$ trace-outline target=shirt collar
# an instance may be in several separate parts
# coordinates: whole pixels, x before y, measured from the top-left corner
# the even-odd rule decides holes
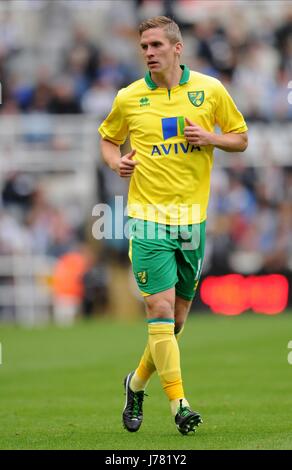
[[[179,85],[183,85],[189,81],[190,73],[190,69],[185,65],[180,65],[180,66],[182,70],[182,75],[180,80]],[[154,90],[159,87],[153,81],[151,77],[150,71],[148,71],[145,76],[145,81],[147,85],[151,90]]]

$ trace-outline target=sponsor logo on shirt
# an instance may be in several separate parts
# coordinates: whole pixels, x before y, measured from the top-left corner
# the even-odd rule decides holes
[[[184,134],[185,120],[184,116],[180,116],[178,117],[162,118],[162,127],[163,139],[166,140],[172,137],[177,136],[183,136]]]
[[[151,156],[164,155],[169,155],[172,153],[177,154],[181,152],[185,153],[183,154],[191,153],[195,151],[199,151],[202,149],[198,146],[196,146],[187,142],[185,143],[181,142],[179,143],[169,144],[165,144],[153,145],[152,147],[152,151]]]
[[[184,142],[153,145],[152,148],[151,156],[155,156],[177,154],[181,152],[185,154],[201,150],[201,148],[190,143],[186,141]],[[162,118],[162,135],[165,142],[168,138],[176,137],[183,137],[184,135],[185,120],[184,116],[177,116],[179,117]]]

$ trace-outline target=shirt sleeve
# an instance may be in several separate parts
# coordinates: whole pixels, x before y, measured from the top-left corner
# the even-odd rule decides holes
[[[110,141],[119,146],[123,144],[127,138],[128,132],[128,127],[124,116],[122,112],[120,103],[119,94],[118,94],[115,99],[110,113],[102,123],[98,129],[99,133],[101,134],[102,138]]]
[[[233,100],[224,86],[219,81],[219,85],[217,89],[217,104],[215,112],[215,118],[216,124],[220,127],[223,134],[230,133],[241,133],[246,132],[248,128],[246,124],[242,114],[237,108]]]

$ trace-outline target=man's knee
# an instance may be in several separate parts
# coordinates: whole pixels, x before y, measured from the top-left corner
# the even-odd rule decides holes
[[[149,318],[174,318],[174,301],[170,298],[172,297],[158,296],[152,297],[154,298],[148,298],[146,302],[146,307],[147,313]]]
[[[165,299],[161,299],[147,305],[147,314],[154,318],[156,317],[161,318],[173,318],[174,314],[174,307],[171,302]]]

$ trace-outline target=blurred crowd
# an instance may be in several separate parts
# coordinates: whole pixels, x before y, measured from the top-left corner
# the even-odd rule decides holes
[[[287,89],[292,70],[292,8],[290,2],[241,2],[181,0],[174,2],[170,0],[126,0],[83,2],[84,9],[91,3],[96,5],[91,14],[96,17],[96,28],[104,27],[103,36],[98,39],[95,29],[78,22],[77,14],[70,20],[70,9],[79,2],[54,2],[54,8],[43,0],[44,14],[60,15],[65,26],[69,25],[68,32],[63,38],[63,43],[54,48],[54,61],[50,64],[36,54],[39,47],[45,54],[50,47],[43,44],[42,37],[36,37],[32,48],[28,51],[27,46],[14,21],[13,10],[0,11],[0,70],[3,93],[2,113],[37,113],[70,114],[91,113],[97,116],[103,116],[107,113],[117,89],[140,77],[144,70],[137,45],[137,24],[147,14],[171,14],[181,27],[186,44],[186,57],[190,66],[201,72],[217,77],[226,84],[247,119],[269,121],[275,119],[285,120],[292,117],[291,107],[287,102]],[[29,62],[33,55],[38,57],[34,63],[35,67],[28,73],[24,73],[16,66],[24,60]],[[46,39],[53,42],[53,34],[63,26],[57,27],[56,21],[47,23],[51,30],[51,37],[42,32]],[[27,6],[37,2],[28,0]]]
[[[246,274],[261,273],[282,272],[288,275],[292,270],[292,167],[285,168],[281,167],[245,168],[238,165],[227,170],[222,169],[214,171],[213,176],[212,192],[209,209],[208,225],[209,237],[209,267],[212,272],[219,274],[231,272],[240,272]]]
[[[31,26],[31,34],[20,26],[17,8],[8,7],[15,2],[1,2],[0,15],[0,78],[2,89],[2,103],[0,107],[0,117],[11,116],[34,117],[31,142],[43,140],[50,134],[47,116],[60,115],[94,116],[98,124],[107,114],[118,89],[143,76],[144,68],[137,45],[137,24],[146,17],[162,14],[172,15],[180,26],[185,40],[185,62],[193,69],[219,78],[229,90],[250,126],[259,121],[268,125],[276,121],[289,122],[292,117],[292,106],[287,99],[289,83],[292,78],[292,8],[290,2],[236,2],[188,0],[141,0],[81,2],[55,2],[23,0],[23,15],[28,13],[37,18]],[[210,203],[205,273],[239,271],[248,273],[282,271],[292,271],[291,247],[292,193],[292,167],[270,166],[249,167],[235,163],[230,168],[214,168]],[[51,204],[44,190],[31,174],[19,171],[2,175],[0,194],[0,255],[23,251],[46,255],[62,261],[68,253],[81,253],[86,262],[82,270],[82,285],[90,291],[87,307],[89,314],[92,309],[92,299],[97,292],[106,292],[106,269],[104,259],[84,252],[90,246],[82,218],[80,224],[68,219],[64,210]],[[127,195],[127,185],[97,162],[96,175],[97,201],[112,204],[116,194]],[[106,251],[125,261],[127,255],[127,240],[106,241]],[[106,304],[106,294],[101,303]]]

